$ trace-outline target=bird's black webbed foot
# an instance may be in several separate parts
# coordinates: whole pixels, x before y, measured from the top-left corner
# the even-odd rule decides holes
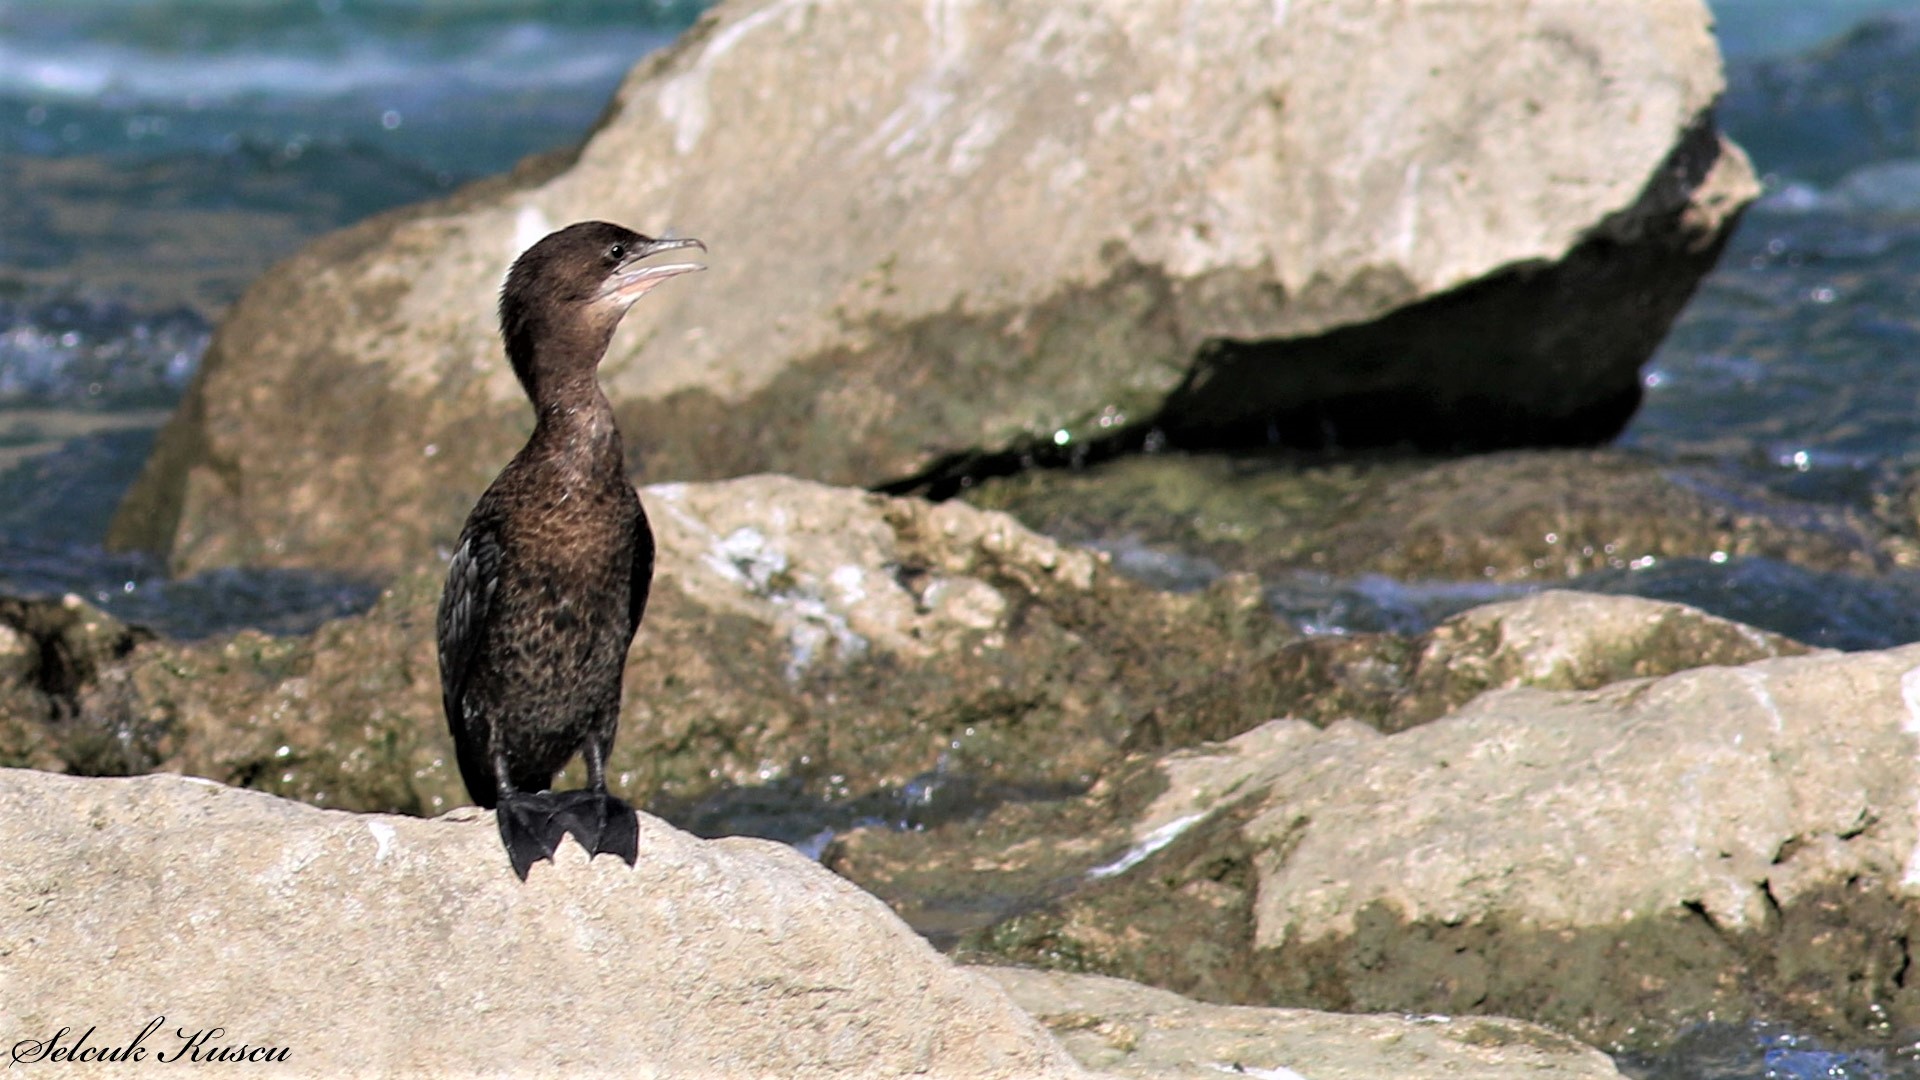
[[[638,834],[637,815],[632,806],[623,800],[604,791],[581,790],[556,794],[557,806],[555,818],[562,831],[569,833],[592,855],[613,853],[632,867],[636,862]]]
[[[551,859],[562,836],[569,830],[563,822],[560,798],[549,792],[530,794],[514,792],[501,795],[496,811],[499,832],[515,873],[522,881],[526,880],[532,864],[543,859]]]

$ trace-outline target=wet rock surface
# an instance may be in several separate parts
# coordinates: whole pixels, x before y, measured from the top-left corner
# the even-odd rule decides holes
[[[131,733],[103,719],[103,677],[110,681],[119,664],[140,645],[155,639],[151,632],[125,625],[71,597],[63,601],[37,601],[0,596],[0,764],[96,774],[123,775],[150,771],[157,763],[140,752],[138,738],[127,738]]]
[[[991,458],[1163,432],[1182,440],[1291,443],[1469,445],[1594,441],[1618,430],[1639,398],[1637,372],[1756,188],[1743,156],[1714,133],[1709,113],[1723,83],[1704,6],[1685,0],[1622,7],[1564,3],[1457,7],[1151,3],[1060,11],[1048,4],[870,7],[745,0],[720,6],[674,46],[637,67],[584,147],[430,203],[404,209],[316,242],[257,281],[220,327],[193,386],[114,525],[115,543],[168,551],[177,571],[240,563],[395,571],[454,533],[465,505],[514,449],[526,412],[494,340],[491,301],[503,265],[544,230],[587,216],[704,238],[714,253],[705,279],[631,315],[602,372],[650,480],[697,479],[773,470],[862,485],[941,483]]]
[[[1061,539],[1136,544],[1272,579],[1294,572],[1487,582],[1557,581],[1669,559],[1766,557],[1817,570],[1873,571],[1920,564],[1920,548],[1888,522],[1847,506],[1794,501],[1710,472],[1664,465],[1618,450],[1508,452],[1449,459],[1404,458],[1316,463],[1261,456],[1163,454],[1126,457],[1081,470],[1037,470],[973,486],[966,501],[1011,513],[1032,528]]]
[[[918,932],[964,956],[1132,977],[1206,1000],[1360,1011],[1519,1015],[1605,1046],[1656,1047],[1692,1018],[1768,1015],[1853,1038],[1920,1015],[1903,988],[1913,776],[1905,688],[1914,650],[1841,656],[1664,602],[1553,591],[1469,612],[1420,637],[1289,638],[1242,577],[1189,596],[1157,593],[1121,578],[1095,553],[1061,546],[994,512],[759,477],[646,490],[662,543],[659,596],[632,662],[616,786],[697,817],[684,800],[731,785],[749,797],[769,773],[830,802],[885,788],[927,800],[912,830],[843,821],[823,853],[827,866],[892,905]],[[76,603],[16,604],[5,624],[9,761],[74,772],[188,771],[328,805],[432,813],[464,802],[443,736],[430,634],[438,570],[403,575],[374,611],[293,640],[248,633],[204,644],[150,639]]]
[[[1516,689],[1487,693],[1437,721],[1390,736],[1351,722],[1321,730],[1293,720],[1265,725],[1218,747],[1170,754],[1134,782],[1152,801],[1130,813],[1130,846],[1082,860],[1084,888],[963,938],[962,953],[1143,978],[1201,999],[1357,1010],[1499,1013],[1543,1021],[1599,1046],[1657,1047],[1694,1019],[1772,1016],[1844,1041],[1883,1038],[1920,1020],[1908,979],[1916,837],[1914,736],[1920,648],[1788,657],[1571,691]]]
[[[334,812],[186,778],[86,779],[0,769],[0,833],[12,857],[0,887],[0,947],[8,961],[0,1002],[12,1038],[42,1043],[66,1027],[68,1049],[91,1027],[94,1048],[126,1046],[156,1014],[166,1018],[144,1041],[145,1065],[247,1052],[268,1075],[684,1075],[1070,1077],[1085,1075],[1049,1035],[989,980],[950,965],[874,900],[780,844],[741,839],[704,842],[644,817],[636,868],[568,846],[521,884],[506,867],[491,814],[474,812],[431,820]]]
[[[693,760],[721,766],[724,775],[810,770],[854,787],[901,780],[934,767],[1013,782],[1083,784],[1113,758],[1141,715],[1206,684],[1220,665],[1259,656],[1289,635],[1270,618],[1250,582],[1235,578],[1206,593],[1181,597],[1147,591],[1113,573],[1096,554],[1034,535],[1003,515],[763,476],[715,485],[651,488],[663,547],[683,552],[681,565],[660,575],[692,610],[675,622],[702,631],[729,616],[744,618],[765,655],[753,657],[724,640],[682,638],[631,673],[628,717],[656,741],[635,751],[637,761],[685,745]],[[754,702],[738,689],[776,679]],[[706,675],[701,665],[724,665],[725,676]],[[1248,703],[1243,719],[1257,723],[1257,705]]]
[[[1257,678],[1226,676],[1205,699],[1182,701],[1180,710],[1157,710],[1135,735],[1132,746],[1188,746],[1200,741],[1226,739],[1242,730],[1232,718],[1236,711],[1211,709],[1212,704],[1271,685],[1268,710],[1272,716],[1306,719],[1322,726],[1350,718],[1391,734],[1441,717],[1485,692],[1526,686],[1542,689],[1595,689],[1626,679],[1662,675],[1707,665],[1732,665],[1811,651],[1799,642],[1672,603],[1551,589],[1528,597],[1474,608],[1417,637],[1381,634],[1305,638],[1289,642],[1250,666],[1261,674]]]
[[[1796,495],[1697,466],[1662,464],[1628,451],[1509,451],[1448,459],[1377,455],[1149,454],[1106,461],[1080,469],[1040,470],[974,484],[963,495],[974,504],[1008,511],[1042,532],[1107,551],[1122,572],[1163,589],[1196,590],[1232,571],[1257,574],[1275,611],[1310,635],[1419,634],[1461,611],[1551,586],[1677,601],[1819,646],[1856,650],[1884,648],[1920,638],[1920,557],[1907,495],[1890,482],[1873,504]]]
[[[1160,594],[1120,577],[1101,556],[1033,534],[1003,514],[768,477],[646,489],[662,548],[656,601],[631,662],[616,786],[724,832],[741,822],[740,803],[715,809],[714,788],[753,800],[771,778],[826,803],[889,790],[907,830],[883,827],[889,813],[845,816],[822,838],[826,865],[894,906],[917,931],[963,955],[1134,977],[1208,1000],[1356,1010],[1510,1014],[1547,1022],[1601,1045],[1656,1045],[1689,1018],[1768,1014],[1846,1035],[1905,1010],[1899,975],[1907,913],[1898,861],[1906,774],[1902,653],[1809,655],[1801,644],[1669,603],[1553,591],[1468,612],[1425,635],[1297,639],[1273,622],[1249,577],[1231,575],[1199,594]],[[430,635],[439,568],[402,575],[374,611],[293,640],[248,633],[201,644],[148,639],[74,603],[41,604],[7,623],[11,762],[74,771],[182,770],[327,805],[432,814],[464,802],[443,733]],[[44,656],[81,655],[59,711],[45,694]],[[111,769],[85,751],[104,744],[124,755]]]
[[[1209,1005],[1119,979],[1000,967],[976,968],[1003,986],[1016,1003],[1045,1023],[1082,1064],[1119,1077],[1303,1076],[1321,1080],[1381,1080],[1458,1075],[1497,1080],[1508,1077],[1553,1080],[1618,1078],[1620,1074],[1604,1054],[1548,1029],[1508,1019],[1340,1015],[1300,1010]]]

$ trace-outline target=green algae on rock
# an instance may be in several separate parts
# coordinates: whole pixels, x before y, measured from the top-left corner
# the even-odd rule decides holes
[[[154,635],[123,624],[72,595],[59,600],[27,600],[0,596],[0,766],[21,766],[98,775],[126,775],[149,771],[158,763],[147,748],[152,732],[125,710],[115,708],[111,686],[118,662]]]
[[[1314,463],[1274,456],[1164,453],[1121,458],[1079,470],[1036,470],[975,485],[963,497],[977,505],[1003,510],[1046,534],[1079,541],[1127,537],[1271,579],[1291,571],[1311,571],[1340,576],[1380,574],[1405,580],[1552,581],[1671,558],[1766,556],[1818,570],[1876,571],[1920,562],[1920,547],[1863,511],[1790,500],[1751,487],[1611,450],[1507,451],[1452,459],[1383,458]]]

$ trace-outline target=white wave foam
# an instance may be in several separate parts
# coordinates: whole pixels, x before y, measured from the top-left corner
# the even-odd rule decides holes
[[[0,35],[0,91],[35,97],[89,99],[112,95],[160,103],[193,103],[256,97],[301,99],[324,98],[395,89],[418,93],[449,85],[486,90],[562,89],[588,83],[613,81],[644,54],[668,41],[664,34],[641,31],[560,31],[527,22],[504,26],[455,51],[420,38],[384,38],[354,42],[334,49],[269,46],[247,51],[166,52],[119,44],[66,41],[55,43]]]

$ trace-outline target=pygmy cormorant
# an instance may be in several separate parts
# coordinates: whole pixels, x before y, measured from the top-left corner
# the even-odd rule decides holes
[[[617,728],[624,661],[647,602],[654,556],[653,538],[637,493],[627,477],[620,433],[595,372],[629,305],[669,278],[703,268],[695,263],[644,263],[661,252],[705,246],[694,239],[654,239],[606,222],[584,222],[553,232],[525,251],[511,266],[499,298],[499,314],[508,360],[538,414],[532,436],[486,491],[467,519],[449,568],[437,622],[443,702],[465,786],[478,805],[496,809],[500,834],[515,872],[524,880],[533,861],[551,857],[563,835],[571,833],[589,853],[614,852],[632,866],[637,856],[637,821],[633,808],[606,790],[605,766]],[[587,765],[588,789],[561,793],[548,791],[554,776],[577,751]]]

